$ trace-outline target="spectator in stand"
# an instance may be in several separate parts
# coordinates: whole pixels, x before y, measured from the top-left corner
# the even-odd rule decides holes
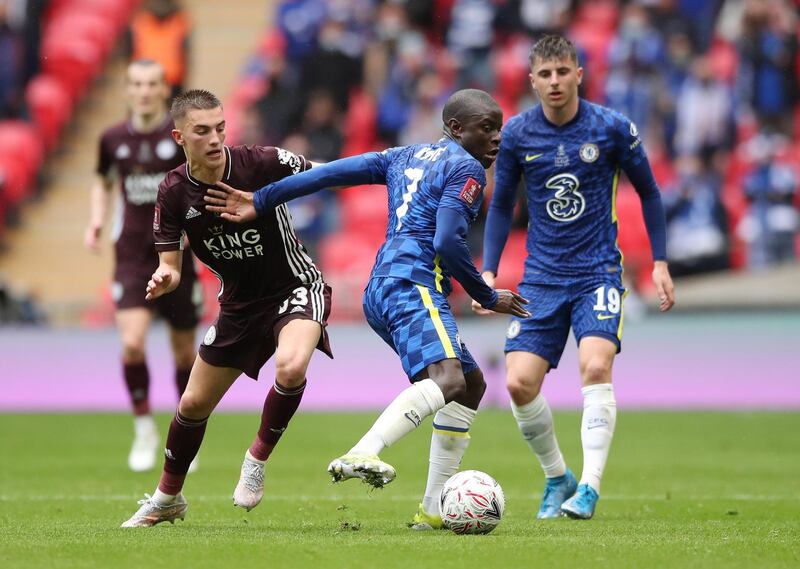
[[[440,124],[441,110],[447,97],[440,75],[433,71],[426,71],[420,78],[417,85],[414,103],[408,122],[400,135],[400,145],[407,145],[413,144],[420,140],[436,140],[441,134],[441,128]]]
[[[668,36],[665,47],[665,62],[660,74],[660,81],[664,88],[658,89],[655,102],[656,121],[661,127],[663,144],[669,157],[674,159],[676,155],[675,145],[676,123],[676,109],[681,91],[688,76],[693,60],[692,44],[689,35],[682,33],[673,33]]]
[[[269,146],[277,146],[293,130],[298,123],[302,112],[302,102],[292,78],[292,73],[282,52],[274,52],[267,63],[266,80],[268,92],[255,103],[260,115],[261,123],[264,127],[262,144]]]
[[[721,200],[722,178],[718,167],[719,163],[718,155],[706,150],[702,156],[691,155],[681,158],[678,163],[679,178],[676,184],[665,193],[664,200],[667,228],[667,254],[670,261],[670,271],[674,277],[730,268],[727,214]]]
[[[491,53],[494,40],[494,22],[497,8],[493,3],[482,0],[456,0],[452,10],[450,25],[447,34],[447,46],[455,60],[457,74],[456,89],[473,88],[491,91],[494,86]]]
[[[746,0],[744,10],[742,36],[739,42],[739,95],[753,110],[760,123],[787,135],[791,134],[791,122],[789,118],[796,102],[798,89],[796,66],[798,55],[798,41],[796,33],[797,17],[792,8],[783,0]]]
[[[171,90],[171,99],[184,90],[188,72],[190,47],[191,25],[188,16],[178,0],[147,0],[142,11],[136,14],[131,22],[129,44],[131,60],[153,60],[159,62],[164,69],[166,81]]]
[[[675,149],[679,155],[697,155],[702,151],[712,155],[719,150],[728,149],[735,140],[735,123],[732,91],[727,84],[715,78],[710,60],[704,55],[695,59],[691,65],[691,74],[684,83],[677,96],[676,117]]]
[[[606,86],[607,106],[628,116],[641,132],[647,133],[648,124],[657,87],[657,76],[664,63],[663,43],[661,37],[651,24],[647,13],[640,4],[630,3],[625,7],[618,35],[611,43],[609,57],[609,70]]]
[[[286,42],[285,53],[287,68],[290,78],[296,84],[299,80],[303,64],[317,50],[317,38],[321,27],[326,18],[327,8],[324,0],[282,0],[277,10],[275,21],[278,29]]]
[[[410,119],[418,81],[428,71],[434,70],[430,61],[429,47],[423,35],[417,32],[407,31],[402,34],[397,43],[396,53],[389,61],[387,78],[381,89],[378,100],[377,117],[377,126],[381,137],[389,147],[396,145],[400,134]]]
[[[343,141],[341,130],[339,124],[341,117],[334,96],[326,90],[317,90],[310,94],[303,118],[302,133],[308,139],[309,150],[303,155],[310,156],[313,161],[322,162],[334,161],[340,157]]]
[[[14,117],[18,115],[21,103],[22,71],[20,63],[20,57],[22,48],[19,36],[15,30],[9,25],[7,7],[5,2],[0,2],[0,119]]]
[[[763,131],[748,144],[749,150],[757,165],[756,169],[744,179],[744,188],[745,194],[750,203],[750,210],[739,228],[740,234],[749,245],[748,261],[751,268],[761,269],[778,264],[793,261],[795,257],[795,242],[800,226],[798,211],[794,206],[798,183],[796,174],[791,165],[778,162],[778,157],[788,143],[784,136]]]
[[[303,67],[300,93],[310,93],[316,90],[325,90],[333,96],[337,108],[342,111],[347,111],[350,91],[362,83],[364,38],[347,30],[345,22],[329,19],[321,28],[318,40],[318,48]]]

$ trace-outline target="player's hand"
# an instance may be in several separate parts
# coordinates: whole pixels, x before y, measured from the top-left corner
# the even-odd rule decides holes
[[[149,301],[159,297],[171,291],[172,279],[172,273],[168,271],[161,271],[157,270],[151,277],[146,286],[146,295],[145,299]]]
[[[510,314],[522,318],[527,318],[531,314],[522,306],[529,301],[516,293],[506,289],[497,289],[498,301],[490,310],[498,313]]]
[[[666,261],[655,261],[652,275],[653,281],[655,285],[659,301],[659,311],[665,312],[671,309],[675,302],[673,281],[672,281]]]
[[[208,189],[205,197],[206,207],[207,210],[220,215],[223,219],[237,223],[244,223],[256,219],[257,213],[253,203],[253,193],[241,191],[231,187],[221,181],[216,183],[217,188],[212,187]]]
[[[100,237],[102,229],[102,226],[91,225],[87,227],[84,236],[84,245],[91,253],[98,253],[100,249]]]
[[[478,302],[473,299],[471,305],[472,311],[479,315],[488,315],[495,314],[493,310],[486,309],[481,306]],[[489,271],[485,271],[482,275],[483,279],[489,287],[494,288],[495,282],[495,274]]]

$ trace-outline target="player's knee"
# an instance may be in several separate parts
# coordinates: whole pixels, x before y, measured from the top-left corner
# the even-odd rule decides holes
[[[602,358],[592,358],[581,365],[581,376],[584,384],[586,385],[602,383],[607,383],[611,381],[611,362],[607,362]]]
[[[519,405],[527,403],[533,400],[539,393],[541,385],[521,375],[509,373],[506,381],[507,389],[511,398],[514,403]]]
[[[276,359],[276,380],[282,385],[288,387],[294,387],[300,385],[304,380],[308,365],[308,361],[301,353],[296,353],[281,357]]]
[[[137,342],[129,342],[123,341],[122,352],[122,360],[127,365],[131,365],[140,364],[145,362],[145,354],[144,347]]]
[[[185,349],[176,350],[175,355],[175,364],[177,369],[187,369],[191,368],[194,363],[196,355],[195,351],[193,346]]]
[[[465,375],[466,385],[466,394],[470,400],[474,400],[479,403],[482,399],[487,387],[483,374],[480,369],[477,369]]]
[[[186,390],[181,397],[178,408],[181,415],[189,419],[201,419],[209,416],[213,410],[213,404],[205,399],[201,394],[195,391]]]

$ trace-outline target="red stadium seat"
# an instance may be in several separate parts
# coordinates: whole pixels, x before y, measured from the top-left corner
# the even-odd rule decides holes
[[[47,150],[52,149],[56,144],[62,129],[71,116],[72,110],[72,101],[63,83],[52,76],[40,74],[34,77],[26,87],[25,97],[26,103],[34,122]]]
[[[35,128],[27,122],[16,120],[0,121],[0,156],[19,167],[26,175],[26,181],[31,184],[44,160],[44,147]]]
[[[113,46],[118,32],[113,21],[108,17],[92,12],[81,12],[72,10],[65,12],[61,16],[52,20],[50,25],[45,29],[42,49],[46,50],[51,42],[64,43],[63,36],[67,43],[73,38],[78,37],[91,41],[99,50],[103,60],[107,57]]]
[[[358,234],[367,239],[372,244],[383,240],[386,232],[388,200],[385,187],[376,185],[374,186],[361,186],[350,188],[342,192],[341,199],[342,223],[343,230],[354,234]]]
[[[60,34],[57,40],[49,41],[42,48],[42,68],[44,72],[58,78],[64,83],[73,101],[77,101],[85,92],[91,80],[98,72],[102,62],[101,48],[88,39],[79,37],[66,37]]]
[[[358,91],[351,94],[349,102],[349,108],[345,121],[344,132],[345,142],[342,152],[343,157],[359,154],[373,150],[376,144],[377,136],[375,127],[376,121],[376,107],[374,102],[368,94],[362,91]]]
[[[345,272],[352,271],[363,272],[366,267],[367,274],[374,261],[378,246],[370,242],[357,233],[345,232],[339,232],[327,236],[320,245],[320,262],[324,271]]]

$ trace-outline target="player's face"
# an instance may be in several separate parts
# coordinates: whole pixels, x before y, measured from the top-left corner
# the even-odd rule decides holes
[[[500,135],[503,119],[501,110],[495,107],[469,116],[450,128],[458,137],[464,149],[481,163],[483,167],[488,169],[494,162],[499,151]]]
[[[213,169],[224,163],[225,159],[223,146],[225,138],[225,120],[222,107],[217,107],[213,109],[191,109],[173,132],[176,142],[184,148],[190,162],[204,168]]]
[[[164,80],[161,68],[156,65],[134,65],[130,66],[127,73],[126,88],[126,95],[132,113],[138,115],[152,115],[164,110],[169,93],[168,88]]]
[[[570,57],[563,59],[543,60],[536,58],[530,76],[531,84],[537,93],[543,105],[556,110],[566,106],[578,97],[578,87],[582,81],[583,69],[577,65]]]

